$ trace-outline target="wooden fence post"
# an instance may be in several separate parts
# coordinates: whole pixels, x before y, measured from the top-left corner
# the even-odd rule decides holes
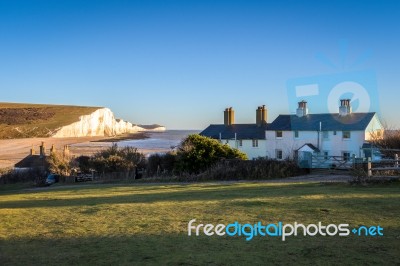
[[[368,177],[371,177],[372,175],[372,166],[371,157],[368,157]]]

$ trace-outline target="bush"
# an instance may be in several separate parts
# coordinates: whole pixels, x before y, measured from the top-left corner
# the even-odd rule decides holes
[[[206,170],[214,165],[219,161],[223,159],[237,159],[246,160],[247,158],[246,154],[242,153],[238,149],[234,149],[224,144],[222,144],[217,140],[195,134],[194,135],[190,135],[182,141],[178,149],[175,168],[179,173],[186,172],[191,174],[195,173],[196,174]]]
[[[85,173],[89,173],[92,167],[91,163],[90,162],[90,158],[92,157],[86,156],[80,156],[75,159],[75,163],[79,168],[81,172]]]
[[[283,178],[301,175],[306,173],[304,169],[299,168],[295,161],[281,161],[266,159],[258,159],[256,160],[247,161],[239,160],[226,160],[220,162],[213,167],[202,173],[196,178],[199,180],[261,180]]]
[[[48,170],[52,173],[53,173],[65,176],[65,175],[69,175],[71,171],[72,165],[71,157],[70,156],[66,156],[61,152],[51,152],[49,156],[45,159],[48,165]]]
[[[386,130],[384,134],[383,138],[378,137],[373,135],[372,137],[373,139],[373,144],[378,147],[385,150],[383,152],[385,156],[390,157],[394,157],[394,154],[398,153],[398,151],[389,151],[392,150],[400,150],[400,131],[398,130]]]
[[[89,161],[89,165],[94,168],[98,172],[102,173],[123,172],[128,172],[133,170],[137,167],[144,166],[144,162],[145,158],[143,154],[138,152],[137,148],[131,147],[118,148],[117,144],[113,144],[111,147],[103,151],[101,151],[92,156]]]
[[[8,184],[22,182],[33,182],[38,185],[40,185],[44,184],[45,180],[46,177],[44,172],[39,169],[16,170],[10,169],[6,169],[8,170],[3,170],[1,174],[0,181],[1,184]]]
[[[169,152],[171,153],[161,154],[154,154],[148,157],[146,168],[148,177],[149,176],[153,176],[163,174],[171,175],[174,174],[174,170],[176,163],[176,155],[177,154]]]

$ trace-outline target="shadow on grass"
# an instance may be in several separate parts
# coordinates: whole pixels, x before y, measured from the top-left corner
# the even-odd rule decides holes
[[[376,196],[382,197],[391,193],[399,195],[400,185],[366,189],[345,185],[327,186],[316,184],[287,184],[280,186],[263,184],[258,186],[254,185],[250,186],[241,184],[236,185],[221,185],[205,186],[207,185],[189,187],[187,186],[163,186],[159,187],[151,186],[151,188],[140,186],[124,187],[129,194],[119,195],[107,190],[107,188],[113,189],[113,187],[98,187],[99,194],[103,193],[108,196],[95,196],[85,197],[84,194],[78,198],[65,198],[65,194],[58,198],[57,193],[62,191],[55,190],[50,193],[42,194],[38,198],[36,192],[24,193],[24,200],[19,200],[1,201],[0,209],[9,208],[38,208],[80,206],[91,206],[101,204],[120,204],[143,203],[151,203],[173,201],[179,202],[194,201],[216,201],[245,200],[250,201],[242,203],[247,208],[246,204],[258,204],[257,201],[251,203],[250,200],[259,198],[263,199],[276,198],[293,199],[293,201],[312,200],[310,201],[327,200],[324,196],[337,197],[337,199],[333,198],[331,200],[348,204],[373,204]],[[84,186],[71,189],[71,195],[77,195],[86,188]],[[390,196],[379,199],[385,201],[396,200],[398,203],[398,197],[392,200]],[[358,198],[356,194],[362,194],[364,197]],[[181,191],[178,189],[185,188]],[[28,198],[32,195],[32,199]]]
[[[80,237],[51,239],[45,238],[24,238],[8,240],[0,240],[0,260],[3,265],[267,265],[386,265],[395,265],[399,263],[397,240],[392,238],[337,237],[291,237],[284,242],[279,238],[258,237],[246,242],[242,237],[190,237],[185,234],[176,234],[158,235],[138,234],[129,236]]]

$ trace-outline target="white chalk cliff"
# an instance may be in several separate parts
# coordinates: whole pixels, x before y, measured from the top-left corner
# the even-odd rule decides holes
[[[74,137],[105,136],[109,137],[129,133],[135,133],[141,131],[164,131],[167,129],[161,126],[150,129],[146,129],[128,122],[124,121],[120,119],[115,119],[113,112],[107,108],[103,108],[98,110],[88,115],[84,115],[79,117],[79,121],[66,126],[64,126],[56,130],[52,137],[59,138]]]

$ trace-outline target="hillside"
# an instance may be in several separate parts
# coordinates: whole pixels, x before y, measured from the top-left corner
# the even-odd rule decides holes
[[[114,115],[109,109],[101,107],[88,107],[76,106],[54,105],[32,104],[6,103],[0,103],[0,139],[28,138],[37,137],[74,137],[97,136],[113,136],[126,133],[132,133],[144,129],[137,126],[119,119],[115,119]]]

